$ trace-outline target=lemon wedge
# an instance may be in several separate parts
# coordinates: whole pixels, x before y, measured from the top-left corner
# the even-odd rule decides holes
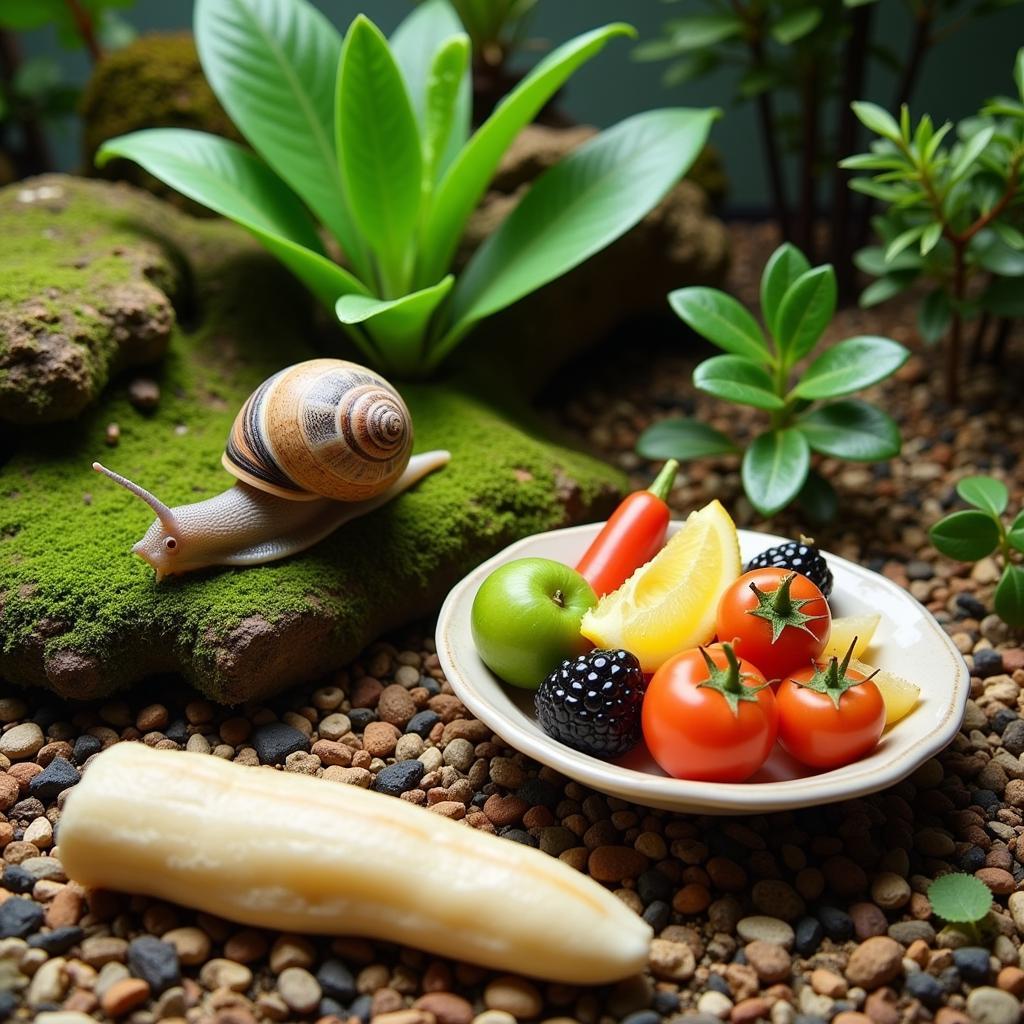
[[[916,703],[921,689],[906,679],[886,669],[879,669],[872,679],[879,690],[884,701],[886,712],[886,727],[890,726],[907,715]],[[849,666],[869,676],[875,669],[857,660],[851,660]]]
[[[881,618],[879,614],[854,615],[833,618],[829,638],[821,656],[822,661],[834,656],[842,660],[856,638],[852,656],[855,660],[860,657],[870,644]]]
[[[710,641],[714,635],[717,607],[722,593],[740,575],[741,563],[735,524],[717,499],[692,514],[656,557],[635,571],[621,587],[602,598],[597,605],[584,615],[580,632],[598,647],[626,649],[636,655],[644,672],[651,673],[672,656],[684,650]]]

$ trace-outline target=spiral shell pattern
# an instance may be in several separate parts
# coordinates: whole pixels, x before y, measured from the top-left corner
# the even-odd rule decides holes
[[[316,359],[293,365],[270,377],[250,396],[236,417],[222,461],[226,469],[238,478],[262,490],[299,501],[323,497],[356,502],[383,492],[400,477],[410,458],[413,440],[410,413],[395,388],[376,373],[355,363],[332,359]]]

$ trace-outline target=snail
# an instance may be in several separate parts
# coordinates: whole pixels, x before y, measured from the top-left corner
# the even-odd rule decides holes
[[[266,380],[244,403],[231,430],[221,464],[238,480],[232,488],[203,501],[171,508],[145,489],[94,461],[93,467],[144,500],[158,517],[132,550],[154,568],[157,580],[214,565],[251,566],[283,558],[308,548],[345,523],[383,505],[449,460],[449,452],[439,450],[412,456],[411,416],[397,391],[379,375],[355,363],[334,359],[315,359],[289,366]]]

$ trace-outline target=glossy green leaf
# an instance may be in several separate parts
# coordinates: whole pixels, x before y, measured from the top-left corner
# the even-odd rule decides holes
[[[788,288],[781,301],[776,320],[776,339],[787,365],[791,366],[810,352],[816,345],[835,313],[837,293],[836,278],[832,266],[827,264],[809,270],[799,276]]]
[[[782,300],[791,285],[801,276],[811,269],[808,261],[802,252],[790,243],[785,243],[776,249],[766,264],[761,277],[760,288],[760,300],[762,316],[769,330],[776,334],[776,321]]]
[[[727,352],[766,364],[770,362],[771,355],[762,332],[756,321],[746,308],[735,299],[720,290],[698,286],[677,289],[669,294],[669,303],[678,316],[695,332]]]
[[[180,193],[245,227],[274,255],[299,277],[329,309],[342,294],[366,294],[365,286],[348,272],[325,257],[314,225],[301,201],[258,157],[234,142],[193,130],[164,128],[143,130],[107,141],[96,155],[100,167],[115,156],[130,159]]]
[[[738,355],[719,355],[702,361],[694,370],[693,383],[699,389],[723,399],[763,409],[776,410],[784,407],[784,400],[774,392],[772,377],[760,364]]]
[[[981,921],[988,914],[993,902],[992,892],[982,880],[973,875],[957,872],[944,875],[930,884],[926,893],[934,913],[949,923],[970,923]]]
[[[899,428],[895,421],[880,409],[860,400],[845,400],[817,407],[799,420],[798,425],[813,449],[823,454],[854,461],[874,461],[891,458],[899,453],[901,445]]]
[[[1013,79],[1021,99],[1024,100],[1024,48],[1020,48],[1017,52],[1015,59],[1013,73]]]
[[[1024,251],[1024,234],[1014,226],[1002,220],[998,219],[991,224],[994,231],[1008,247],[1018,252]]]
[[[766,433],[757,438],[744,454],[741,470],[741,477],[747,497],[762,516],[771,516],[789,504],[803,488],[810,468],[810,450],[807,440],[799,430],[791,428]]]
[[[1006,510],[1009,500],[1009,493],[1007,487],[1001,480],[981,475],[972,475],[961,479],[956,486],[957,493],[967,503],[997,518]]]
[[[917,320],[918,331],[924,341],[928,344],[935,344],[945,335],[951,320],[952,310],[948,296],[944,289],[936,288],[928,294],[918,307]]]
[[[885,257],[885,250],[879,246],[871,246],[859,250],[854,257],[854,262],[858,269],[873,276],[882,276],[899,272],[919,269],[922,265],[922,260],[918,251],[904,251],[889,262]]]
[[[437,309],[451,291],[455,278],[448,274],[441,282],[429,288],[392,300],[380,300],[371,296],[347,295],[337,301],[336,310],[339,321],[349,325],[364,324],[382,355],[385,369],[408,375],[416,373],[425,361],[429,324]]]
[[[800,507],[809,520],[815,524],[824,524],[835,520],[839,507],[839,498],[834,488],[822,474],[811,468],[797,498]]]
[[[422,153],[416,122],[403,79],[384,37],[373,23],[360,14],[353,22],[344,41],[337,81],[336,132],[338,155],[345,190],[358,226],[377,257],[385,296],[393,297],[407,290],[413,255],[412,244],[420,210],[422,175]]]
[[[909,228],[902,232],[886,247],[885,254],[886,263],[891,264],[902,251],[910,246],[920,239],[926,230],[926,225],[920,224]]]
[[[976,561],[993,553],[999,545],[999,526],[991,516],[979,510],[965,510],[952,513],[935,523],[929,530],[929,538],[936,549],[946,556],[962,561]]]
[[[781,45],[791,45],[804,37],[814,30],[822,20],[823,12],[822,8],[816,4],[804,7],[798,7],[785,15],[771,27],[771,34]]]
[[[936,221],[929,224],[922,233],[920,240],[919,251],[922,256],[926,256],[933,250],[940,240],[942,236],[943,226],[940,222]]]
[[[464,29],[454,8],[447,0],[425,0],[415,6],[390,37],[391,52],[402,73],[417,120],[425,136],[430,102],[431,85],[440,69],[436,67],[439,51],[454,37],[464,36]],[[436,171],[442,174],[453,161],[468,138],[471,118],[471,84],[468,62],[460,77],[451,114],[450,130],[445,145],[440,151]],[[445,63],[445,75],[453,70],[447,62],[455,59],[449,55]]]
[[[588,32],[562,45],[549,54],[501,101],[487,120],[473,135],[444,175],[435,194],[424,231],[422,264],[417,270],[417,282],[422,285],[434,283],[450,264],[466,221],[483,194],[508,146],[577,68],[600,52],[610,39],[635,34],[631,27],[623,23],[614,23]]]
[[[673,19],[671,37],[679,52],[686,50],[701,50],[728,39],[740,36],[744,28],[742,20],[734,14],[724,13],[720,14],[696,14]]]
[[[908,289],[918,275],[894,274],[882,277],[868,285],[862,292],[859,298],[859,305],[863,308],[868,308],[886,301]]]
[[[513,211],[471,258],[453,292],[453,329],[436,347],[439,359],[475,322],[507,306],[574,267],[633,227],[677,182],[703,148],[717,111],[675,108],[651,111],[630,117],[583,144],[541,175]]]
[[[990,142],[995,132],[994,125],[982,129],[964,143],[949,174],[949,183],[958,181],[972,170],[978,158]]]
[[[425,107],[422,117],[423,177],[424,191],[430,192],[439,173],[446,166],[445,155],[456,132],[461,113],[459,109],[463,87],[469,67],[469,38],[464,35],[452,37],[443,44],[436,54],[427,83]]]
[[[342,39],[334,27],[308,0],[196,0],[194,18],[196,42],[206,79],[237,127],[266,162],[303,198],[339,242],[359,274],[365,278],[369,267],[339,185],[333,133],[334,90]]]
[[[637,451],[641,456],[651,459],[673,458],[684,461],[705,456],[732,454],[738,452],[737,448],[727,436],[704,423],[690,419],[671,419],[658,422],[647,428],[640,436],[637,443]]]
[[[1010,564],[1005,567],[994,595],[994,610],[1008,625],[1015,627],[1024,625],[1024,568],[1018,565]]]
[[[862,101],[855,101],[851,105],[856,116],[867,129],[894,142],[900,138],[900,131],[899,126],[895,120],[887,111],[875,104]]]
[[[798,397],[813,399],[837,397],[859,390],[886,378],[906,362],[909,352],[905,347],[890,339],[870,336],[858,336],[841,342],[821,354],[808,368],[794,390]]]
[[[1007,539],[1010,545],[1018,551],[1024,552],[1024,509],[1016,515],[1007,533]]]

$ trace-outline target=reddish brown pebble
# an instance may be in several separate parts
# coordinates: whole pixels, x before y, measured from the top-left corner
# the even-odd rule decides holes
[[[104,994],[101,1000],[102,1009],[108,1015],[115,1018],[125,1015],[145,1002],[150,997],[150,988],[147,982],[138,978],[124,978],[110,986]]]
[[[735,862],[727,858],[721,857],[713,857],[706,863],[706,870],[713,884],[720,890],[727,892],[737,892],[742,890],[747,882],[747,875],[743,868]]]
[[[454,820],[460,820],[466,816],[466,808],[464,804],[459,801],[449,800],[444,800],[433,804],[430,808],[431,811]]]
[[[7,775],[12,778],[17,782],[21,795],[27,793],[29,784],[34,777],[43,771],[43,767],[37,763],[30,761],[26,761],[13,764],[7,769]]]
[[[351,747],[344,743],[332,740],[320,739],[312,745],[312,753],[318,757],[323,765],[328,766],[333,765],[347,767],[351,765],[353,752]]]
[[[16,803],[20,795],[20,788],[18,782],[10,774],[0,773],[0,811],[5,811]]]
[[[450,992],[438,991],[429,993],[416,1000],[413,1004],[414,1008],[421,1009],[433,1014],[438,1024],[470,1024],[474,1015],[472,1005],[465,999]]]
[[[973,1024],[972,1020],[966,1013],[951,1007],[941,1007],[936,1013],[934,1020],[934,1024]]]
[[[902,1016],[896,1006],[897,998],[896,994],[891,988],[883,987],[869,994],[864,1005],[864,1011],[875,1024],[899,1024]]]
[[[849,959],[846,969],[846,976],[849,981],[870,991],[887,983],[897,977],[902,971],[903,948],[894,940],[885,936],[876,936],[866,940],[854,950]]]
[[[847,992],[847,984],[844,978],[830,970],[823,968],[815,968],[810,977],[811,987],[815,993],[834,999],[839,999],[845,996]]]
[[[507,826],[519,821],[529,806],[526,801],[512,794],[503,797],[496,793],[488,797],[483,806],[483,812],[493,824],[499,827]]]
[[[372,722],[367,725],[364,731],[363,740],[365,752],[374,757],[386,758],[394,753],[400,734],[395,726],[386,722]]]
[[[162,731],[167,725],[169,721],[169,716],[167,708],[160,704],[152,704],[143,708],[139,713],[136,719],[136,727],[141,732]]]
[[[757,1020],[769,1018],[770,1006],[767,1000],[759,997],[752,997],[743,1000],[735,1005],[731,1010],[730,1017],[732,1024],[752,1024]]]
[[[377,715],[381,719],[403,729],[416,712],[416,706],[414,701],[407,690],[399,684],[393,684],[384,688],[380,694],[377,706]]]
[[[378,680],[369,676],[364,676],[353,684],[350,694],[351,705],[355,708],[375,708],[384,689],[383,684]]]
[[[54,897],[47,907],[45,919],[47,925],[52,929],[67,927],[77,924],[83,913],[83,894],[75,882],[63,887]]]
[[[873,903],[865,902],[860,902],[852,905],[849,909],[849,913],[853,921],[856,937],[862,941],[871,937],[885,935],[888,927],[888,921],[882,910]]]
[[[632,847],[607,845],[598,847],[591,852],[588,861],[588,869],[592,878],[603,882],[618,882],[636,877],[646,869],[649,863],[648,858]]]
[[[687,914],[696,914],[701,913],[709,907],[711,902],[711,895],[706,886],[698,883],[693,883],[683,886],[673,897],[672,906],[678,913]]]
[[[907,950],[906,957],[919,964],[923,969],[927,968],[930,954],[930,948],[927,943],[922,939],[918,939],[913,941]]]
[[[1024,970],[1014,966],[1008,966],[1001,969],[997,977],[997,987],[1019,998],[1024,998]]]
[[[843,1011],[832,1018],[833,1024],[877,1024],[867,1014],[854,1011]]]
[[[251,732],[252,724],[245,718],[236,716],[226,720],[220,725],[219,734],[224,743],[234,746],[238,746],[247,740]]]
[[[224,955],[226,959],[243,964],[249,964],[261,959],[266,955],[269,943],[264,933],[252,928],[246,928],[235,933],[226,940],[224,946]]]
[[[1010,872],[1000,868],[987,867],[977,870],[974,874],[986,884],[995,895],[1008,895],[1016,890],[1016,881]]]
[[[780,946],[760,940],[755,940],[747,944],[744,951],[749,963],[755,970],[760,980],[770,984],[784,981],[789,977],[791,970],[791,959],[789,953]]]

